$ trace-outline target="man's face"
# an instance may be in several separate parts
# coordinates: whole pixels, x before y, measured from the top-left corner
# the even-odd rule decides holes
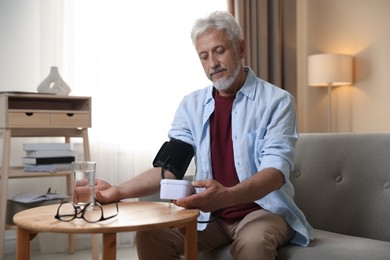
[[[223,31],[217,30],[211,30],[202,35],[196,42],[195,47],[202,64],[204,70],[208,78],[213,82],[215,87],[219,90],[225,90],[232,86],[238,74],[241,67],[241,60],[243,53],[239,48],[235,49],[231,42]]]

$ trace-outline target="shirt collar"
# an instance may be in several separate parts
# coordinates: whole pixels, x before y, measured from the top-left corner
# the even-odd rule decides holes
[[[252,70],[252,69],[248,67],[244,67],[245,71],[247,72],[247,76],[245,81],[242,87],[238,92],[238,93],[242,93],[243,95],[248,97],[248,98],[253,100],[255,97],[257,81],[257,78],[255,74]]]
[[[245,81],[242,87],[237,93],[236,95],[239,93],[241,93],[249,98],[253,100],[255,96],[256,88],[256,84],[257,78],[255,74],[252,69],[248,67],[244,67],[245,71],[247,72],[247,76]],[[214,88],[212,84],[208,88],[206,97],[204,105],[205,104],[206,104],[212,100],[213,100],[213,96],[212,94]]]

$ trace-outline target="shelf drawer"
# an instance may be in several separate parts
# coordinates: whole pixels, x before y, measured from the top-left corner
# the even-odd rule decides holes
[[[52,126],[61,127],[80,127],[87,128],[91,126],[91,118],[90,113],[52,113],[51,116],[51,124]]]
[[[50,114],[46,113],[26,112],[9,112],[8,115],[8,124],[6,124],[10,127],[41,127],[50,126]]]

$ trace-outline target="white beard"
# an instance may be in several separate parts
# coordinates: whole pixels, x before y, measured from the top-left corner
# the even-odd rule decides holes
[[[230,88],[236,79],[239,73],[240,69],[240,63],[238,62],[236,67],[231,75],[226,79],[220,79],[213,81],[214,86],[217,90],[222,91],[224,91]]]
[[[230,86],[232,85],[236,78],[239,72],[239,69],[236,69],[232,75],[226,79],[222,79],[216,80],[212,83],[214,83],[214,86],[217,90],[222,91],[229,89]]]

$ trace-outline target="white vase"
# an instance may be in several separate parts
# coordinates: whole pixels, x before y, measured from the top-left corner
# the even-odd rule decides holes
[[[39,93],[53,93],[59,95],[68,95],[71,91],[70,87],[68,86],[59,74],[58,67],[57,67],[52,66],[49,74],[46,79],[45,79],[38,85],[37,89]]]

